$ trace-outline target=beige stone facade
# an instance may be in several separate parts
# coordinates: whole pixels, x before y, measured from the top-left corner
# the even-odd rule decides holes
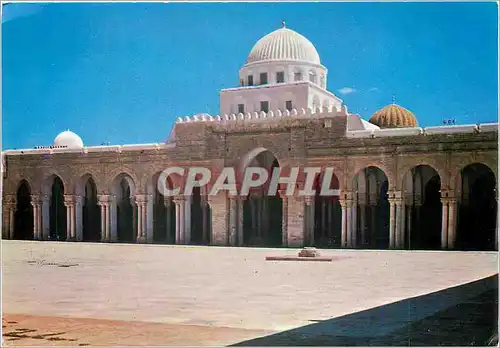
[[[157,149],[108,149],[101,151],[9,155],[5,153],[5,167],[3,195],[4,238],[14,238],[14,214],[19,186],[24,180],[29,186],[33,211],[33,239],[47,239],[50,234],[49,211],[52,180],[57,176],[62,182],[64,189],[64,204],[66,208],[66,234],[68,240],[83,240],[81,212],[85,193],[83,188],[89,177],[93,179],[101,212],[101,241],[120,240],[110,229],[114,214],[112,202],[116,199],[117,178],[125,177],[129,180],[135,221],[135,239],[139,242],[153,242],[153,226],[155,202],[154,198],[158,193],[154,178],[167,167],[174,166],[188,167],[193,166],[210,168],[214,174],[226,167],[240,168],[242,159],[248,154],[269,152],[278,160],[280,168],[301,167],[333,167],[340,191],[342,247],[360,247],[352,231],[353,205],[366,204],[360,196],[357,178],[366,167],[377,167],[384,173],[387,181],[387,196],[389,203],[389,247],[403,248],[404,230],[401,206],[410,206],[405,178],[412,169],[422,165],[431,168],[439,176],[442,220],[441,237],[441,248],[454,248],[456,236],[457,204],[464,200],[464,170],[472,165],[487,168],[497,178],[498,145],[498,133],[493,131],[464,134],[452,134],[355,139],[346,137],[346,120],[349,116],[324,116],[320,118],[286,119],[258,124],[247,124],[243,121],[230,124],[208,122],[175,124],[175,139],[171,143],[159,145]],[[216,196],[202,199],[211,207],[211,224],[205,224],[211,231],[205,231],[204,240],[214,245],[242,245],[242,228],[242,224],[236,215],[243,202],[240,197],[234,198],[222,191]],[[282,245],[297,247],[314,243],[308,224],[308,213],[314,221],[314,214],[306,209],[314,199],[307,197],[284,197],[282,199],[283,214],[282,225]],[[188,239],[190,221],[186,220],[190,207],[184,203],[190,197],[176,197],[172,202],[177,208],[176,224],[176,243],[191,243]]]
[[[258,73],[261,80],[268,80],[267,74],[276,74],[276,84],[249,85],[249,81],[257,81],[257,76],[241,78],[243,86],[224,100],[224,109],[242,111],[249,108],[245,101],[252,100],[252,107],[267,107],[280,100],[276,109],[217,116],[203,115],[178,119],[167,142],[159,144],[84,147],[81,139],[69,130],[58,135],[52,147],[3,152],[3,238],[18,239],[85,241],[230,245],[235,246],[250,245],[296,247],[307,246],[348,248],[444,249],[497,249],[497,230],[498,124],[451,126],[419,128],[414,114],[394,104],[387,108],[391,113],[376,113],[388,129],[382,129],[349,112],[341,100],[325,89],[326,70],[321,70],[325,79],[317,80],[316,73],[307,71],[312,63],[320,64],[315,47],[302,37],[299,43],[293,30],[283,28],[266,36],[265,47],[261,41],[253,49],[273,52],[273,61],[253,61],[245,65],[244,74]],[[288,196],[281,190],[276,196],[266,197],[257,190],[244,197],[231,195],[223,190],[215,196],[207,195],[210,185],[189,196],[163,197],[156,187],[160,173],[171,166],[209,168],[214,179],[225,167],[233,167],[238,174],[251,165],[270,169],[278,167],[286,174],[293,167],[334,168],[330,187],[339,190],[339,196],[327,198],[317,195],[309,197]],[[183,187],[186,177],[172,175],[168,179],[168,185]],[[341,103],[340,107],[313,95],[317,90]],[[287,51],[275,42],[304,46]],[[296,57],[285,56],[285,52],[306,52]],[[292,92],[299,85],[314,87]],[[314,62],[301,61],[311,56]],[[285,97],[278,91],[288,90]]]

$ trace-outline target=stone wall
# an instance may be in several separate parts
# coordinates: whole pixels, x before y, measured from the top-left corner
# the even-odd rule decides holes
[[[389,190],[400,190],[404,176],[411,168],[421,164],[430,165],[440,174],[442,190],[454,190],[460,177],[460,171],[469,164],[478,162],[486,165],[498,176],[498,132],[458,134],[420,135],[406,137],[346,138],[347,116],[336,115],[331,117],[311,118],[300,118],[286,117],[259,122],[188,122],[175,124],[175,142],[172,146],[153,149],[126,151],[113,150],[96,152],[20,154],[5,155],[6,172],[4,176],[3,195],[15,195],[20,182],[23,178],[29,183],[32,195],[47,193],[48,186],[55,174],[62,179],[66,194],[78,194],[83,175],[91,176],[95,181],[99,194],[109,194],[114,178],[124,172],[135,182],[136,194],[146,194],[151,186],[153,176],[169,166],[195,166],[210,167],[215,173],[225,166],[239,167],[244,156],[258,148],[269,150],[274,154],[283,168],[294,166],[332,166],[340,182],[340,190],[352,191],[353,179],[358,172],[368,166],[376,166],[383,170],[389,181]],[[211,198],[213,235],[212,244],[225,245],[228,240],[228,200],[225,193]],[[303,225],[304,203],[291,198],[288,203],[287,242],[289,246],[300,246],[304,242]]]

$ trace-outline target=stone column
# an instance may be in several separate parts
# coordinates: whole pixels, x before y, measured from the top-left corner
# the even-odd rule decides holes
[[[14,239],[14,228],[16,223],[14,218],[16,210],[16,205],[14,204],[10,204],[6,207],[9,209],[9,237],[10,239]]]
[[[441,198],[442,208],[442,218],[441,239],[441,248],[446,250],[448,243],[448,198]]]
[[[499,239],[499,221],[498,216],[497,214],[495,233],[495,250],[499,250],[499,243],[498,237]],[[498,204],[499,202],[499,197],[498,188],[496,188],[495,193],[495,200],[497,209],[497,213],[499,208]],[[455,226],[457,223],[456,224],[457,219],[455,215],[455,217]],[[458,210],[458,206],[456,204],[456,211]]]
[[[192,196],[186,196],[185,199],[184,218],[185,216],[184,227],[184,234],[182,240],[183,240],[183,244],[190,244],[191,240],[191,212],[192,200]]]
[[[171,197],[164,197],[164,206],[166,217],[166,227],[165,225],[166,231],[166,240],[167,244],[172,242],[171,237],[171,223],[172,225],[171,216],[171,211],[173,203],[172,202]]]
[[[407,193],[406,196],[405,200],[406,204],[405,209],[405,214],[406,218],[405,222],[406,226],[406,230],[405,239],[408,238],[408,245],[411,250],[411,235],[412,231],[413,199],[413,194],[411,193]]]
[[[43,240],[49,240],[50,236],[50,196],[48,195],[44,195],[40,198],[42,198],[42,230]]]
[[[148,194],[146,200],[146,218],[145,227],[146,225],[145,233],[146,243],[153,243],[154,241],[154,216],[155,202],[155,198],[153,194]]]
[[[208,199],[206,196],[202,196],[201,200],[202,218],[202,235],[203,243],[207,243],[208,245],[209,239],[209,235],[208,216],[208,211],[207,211],[209,203],[208,204]]]
[[[118,242],[118,200],[116,195],[109,195],[109,203],[106,207],[106,216],[108,227],[108,235],[111,242]],[[133,213],[135,213],[134,207],[132,206]],[[134,226],[131,227],[134,229]],[[132,224],[135,225],[135,223]]]
[[[359,204],[360,210],[360,233],[361,240],[360,242],[361,246],[367,245],[366,244],[366,204],[360,200]]]
[[[307,219],[305,217],[306,208],[305,208],[308,203],[310,204],[310,200],[304,199],[305,197],[296,196],[288,198],[287,211],[287,243],[289,247],[295,247],[295,248],[304,246],[304,241],[307,230],[305,223]]]
[[[211,245],[227,245],[229,228],[229,202],[227,198],[227,193],[223,191],[214,196],[210,195],[211,221],[210,225],[211,227],[211,234],[210,241]]]
[[[334,202],[333,200],[329,200],[328,203],[328,207],[327,211],[328,217],[328,227],[327,232],[328,242],[329,244],[332,240],[333,234],[334,218],[333,220],[333,210]]]
[[[389,246],[390,250],[395,248],[395,243],[396,223],[396,203],[394,199],[390,198],[389,197],[390,209],[390,213],[389,242]]]
[[[34,239],[37,240],[43,240],[42,231],[42,200],[40,196],[38,195],[31,195],[31,202],[33,209],[33,227]]]
[[[237,246],[243,246],[244,234],[243,224],[244,222],[244,203],[247,198],[246,196],[238,196],[237,199],[237,208],[238,206],[237,215],[237,236],[236,240],[237,242]]]
[[[395,214],[395,222],[394,229],[395,227],[394,236],[394,247],[398,249],[402,249],[403,247],[404,222],[404,217],[403,202],[401,198],[395,198],[394,200]]]
[[[321,202],[321,231],[320,229],[321,240],[323,241],[326,236],[327,214],[326,199],[322,199]]]
[[[311,196],[305,196],[304,199],[304,213],[305,217],[304,236],[304,241],[305,245],[311,246],[315,244],[315,208],[314,210],[315,197]]]
[[[454,249],[455,247],[456,235],[456,226],[457,204],[457,199],[455,198],[449,198],[448,201],[448,231],[447,248],[450,249]]]
[[[147,243],[147,237],[146,235],[147,231],[147,195],[140,194],[135,196],[135,203],[137,206],[137,240],[136,238],[137,243]]]
[[[101,210],[101,242],[107,242],[111,241],[110,220],[110,195],[98,195],[98,204]]]
[[[404,249],[405,248],[406,230],[405,225],[406,227],[406,206],[403,200],[400,205],[400,220],[401,222],[399,230],[399,237],[400,235],[399,243],[397,247],[400,249]]]
[[[355,248],[357,245],[357,209],[358,203],[357,205],[357,200],[353,200],[352,202],[351,215],[351,220],[352,218],[351,225],[351,231],[349,240],[350,246],[350,247]]]
[[[83,241],[83,197],[81,196],[75,196],[75,236],[77,241]]]
[[[173,201],[176,206],[176,224],[175,243],[178,244],[182,244],[184,239],[184,232],[185,218],[184,214],[185,210],[185,201],[184,196],[174,196]]]
[[[265,239],[263,240],[266,240],[269,234],[269,210],[268,206],[269,206],[268,196],[265,194],[263,195],[262,204],[262,217],[263,233],[260,237]]]
[[[5,195],[3,202],[5,218],[5,223],[6,229],[8,232],[8,239],[14,239],[15,218],[16,204],[16,199],[15,195]]]
[[[68,241],[76,241],[75,220],[75,196],[73,195],[64,195],[64,203],[66,207],[66,236],[67,234],[66,239]]]
[[[230,211],[229,220],[229,226],[228,245],[232,246],[236,246],[238,241],[238,196],[234,195],[231,195],[227,198],[229,198]]]
[[[342,222],[341,245],[342,248],[346,248],[351,247],[351,231],[352,225],[351,220],[352,216],[352,200],[349,194],[346,194],[347,198],[340,199],[340,202],[342,210]]]
[[[288,245],[288,198],[286,194],[286,190],[280,190],[279,193],[280,197],[282,201],[282,246],[287,247]]]

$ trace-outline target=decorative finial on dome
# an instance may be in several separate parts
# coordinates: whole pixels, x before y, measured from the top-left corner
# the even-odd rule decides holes
[[[395,94],[393,94],[392,97],[392,104],[395,104],[396,98]]]
[[[282,27],[285,28],[286,28],[286,24],[285,20],[282,20]]]

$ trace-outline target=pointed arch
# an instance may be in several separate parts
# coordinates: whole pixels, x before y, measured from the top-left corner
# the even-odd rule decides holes
[[[365,248],[380,249],[387,249],[389,246],[389,204],[388,199],[389,179],[385,172],[378,166],[371,165],[360,169],[355,175],[352,182],[354,200],[353,205],[353,224],[354,246]]]

